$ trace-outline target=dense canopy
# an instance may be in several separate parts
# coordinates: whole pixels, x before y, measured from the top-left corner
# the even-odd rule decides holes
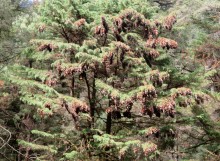
[[[218,39],[220,30],[219,21],[220,3],[216,0],[211,3],[207,0],[186,1],[176,0],[172,1],[146,0],[52,0],[34,1],[33,5],[22,7],[24,3],[7,0],[0,7],[1,20],[0,29],[1,33],[0,38],[1,65],[0,84],[0,156],[6,160],[30,161],[85,160],[121,161],[140,160],[164,161],[173,160],[220,160],[220,139],[219,112],[220,90],[219,55],[220,43]],[[5,45],[6,40],[10,46]]]

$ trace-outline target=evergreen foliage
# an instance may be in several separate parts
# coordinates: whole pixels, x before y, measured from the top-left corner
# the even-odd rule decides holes
[[[20,13],[20,9],[18,4],[19,2],[19,0],[15,0],[13,1],[9,0],[5,0],[1,2],[0,7],[0,20],[1,18],[0,27],[0,68],[2,69],[4,64],[6,64],[18,54],[17,47],[18,49],[18,45],[16,43],[16,38],[15,34],[12,29],[12,24],[16,16],[16,14],[18,14]]]
[[[159,17],[157,13],[159,8],[144,0],[109,0],[105,1],[99,0],[46,0],[37,6],[38,11],[31,17],[19,18],[15,23],[15,29],[23,26],[19,32],[22,36],[25,32],[31,40],[21,54],[16,64],[8,66],[4,73],[4,81],[13,85],[11,94],[16,105],[10,105],[18,110],[13,118],[13,127],[20,130],[12,134],[19,153],[16,160],[131,160],[174,160],[196,158],[192,155],[195,148],[198,153],[207,151],[218,157],[219,151],[219,124],[214,121],[205,110],[207,103],[213,102],[213,97],[218,94],[207,91],[213,86],[213,79],[218,77],[218,39],[208,44],[206,35],[189,45],[188,51],[196,55],[195,59],[210,63],[208,67],[213,69],[208,72],[202,72],[201,65],[197,63],[193,67],[185,68],[184,62],[177,64],[180,60],[180,56],[186,43],[181,41],[179,43],[173,39],[177,33],[184,32],[178,27],[178,15],[170,14],[165,17]],[[198,18],[193,17],[193,21],[202,26],[207,25],[199,22]],[[218,90],[219,86],[214,83],[214,90]],[[208,26],[214,30],[217,26]],[[207,159],[204,154],[199,157]],[[206,20],[215,24],[212,19]],[[193,52],[193,47],[198,49]],[[187,61],[192,62],[191,57]],[[206,52],[212,50],[211,54]],[[204,90],[200,89],[205,86]]]

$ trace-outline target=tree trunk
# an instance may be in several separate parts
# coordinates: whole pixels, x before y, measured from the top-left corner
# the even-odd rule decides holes
[[[29,63],[29,67],[32,68],[33,66],[33,60],[29,60],[28,63]]]
[[[111,117],[111,113],[110,111],[107,115],[106,129],[106,133],[109,134],[111,133],[111,121],[112,123]]]
[[[92,120],[89,126],[92,127],[94,123],[95,108],[96,102],[96,88],[95,84],[96,74],[94,71],[94,75],[92,85],[92,91],[91,91],[89,83],[87,76],[86,72],[85,74],[84,72],[84,77],[86,82],[88,94],[88,96],[90,107],[90,116],[92,119]]]
[[[112,117],[110,116],[112,116],[111,112],[108,112],[107,116],[106,129],[106,133],[109,134],[111,133]],[[113,104],[113,102],[110,95],[109,98],[109,106],[110,108]]]
[[[90,115],[92,118],[92,124],[94,124],[94,117],[95,113],[96,99],[96,87],[95,83],[96,79],[96,74],[94,71],[94,75],[92,89],[92,99],[90,105],[91,107],[90,111]]]
[[[73,98],[74,97],[74,93],[75,79],[73,75],[71,82],[70,93],[70,94]]]

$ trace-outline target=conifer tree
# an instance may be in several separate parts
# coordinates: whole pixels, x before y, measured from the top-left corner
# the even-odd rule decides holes
[[[177,1],[173,8],[170,9],[169,12],[175,12],[178,16],[178,23],[174,26],[176,26],[170,36],[178,41],[179,45],[178,50],[174,53],[179,56],[173,57],[175,61],[174,67],[181,70],[182,75],[177,77],[176,81],[183,83],[193,89],[197,89],[199,91],[203,91],[211,96],[208,104],[204,104],[199,106],[192,106],[192,108],[186,110],[180,115],[185,120],[179,128],[179,136],[178,140],[179,144],[178,149],[183,149],[184,153],[184,159],[209,160],[218,160],[219,154],[219,146],[217,146],[216,141],[219,135],[219,112],[219,96],[217,92],[218,72],[219,68],[218,63],[218,47],[219,43],[217,39],[219,27],[217,15],[219,10],[219,2],[214,0],[211,4],[210,1],[184,1],[185,7],[181,1]],[[188,125],[194,129],[188,128]]]
[[[46,0],[40,7],[40,20],[35,26],[40,38],[30,40],[30,46],[22,53],[28,56],[28,63],[11,67],[13,73],[8,73],[8,79],[19,87],[19,96],[22,103],[20,107],[21,111],[16,116],[16,120],[23,132],[18,138],[21,153],[26,153],[25,158],[32,158],[40,160],[84,160],[88,159],[123,160],[143,160],[151,158],[158,159],[159,151],[175,147],[175,139],[177,135],[174,123],[177,118],[176,109],[204,103],[208,98],[207,94],[188,88],[187,84],[175,82],[176,71],[171,70],[172,62],[169,55],[179,46],[176,41],[165,37],[165,33],[170,32],[176,22],[176,15],[170,15],[163,19],[151,20],[156,8],[150,7],[148,2],[139,0],[102,1],[78,0],[52,1]]]
[[[16,15],[20,13],[20,7],[18,6],[19,0],[15,0],[13,1],[9,0],[5,0],[1,2],[0,7],[0,15],[1,20],[0,27],[0,68],[10,60],[15,57],[16,53],[16,48],[18,47],[15,42],[15,35],[13,32],[12,28],[12,24],[16,16]]]

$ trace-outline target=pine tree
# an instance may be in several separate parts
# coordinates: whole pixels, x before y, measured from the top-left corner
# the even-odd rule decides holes
[[[177,117],[175,108],[187,107],[204,103],[209,97],[204,93],[188,88],[189,83],[175,81],[179,71],[172,68],[171,54],[178,47],[178,43],[172,39],[166,38],[164,33],[170,32],[176,22],[176,15],[170,15],[163,19],[151,20],[156,8],[150,7],[148,2],[139,0],[113,1],[68,0],[62,1],[56,0],[52,1],[46,0],[40,7],[40,18],[35,31],[40,33],[40,39],[31,39],[30,46],[22,53],[28,56],[28,63],[11,67],[13,73],[8,73],[8,79],[19,87],[19,97],[21,101],[20,110],[15,119],[19,123],[22,134],[18,137],[21,153],[26,153],[25,158],[34,158],[40,160],[83,160],[90,159],[94,160],[103,158],[107,160],[141,160],[159,157],[159,152],[175,146],[176,132],[174,122]],[[38,135],[40,139],[36,139]]]
[[[16,15],[20,14],[21,9],[18,4],[19,4],[19,0],[13,0],[15,1],[8,0],[4,0],[6,1],[2,1],[0,5],[0,13],[1,17],[0,30],[0,68],[3,68],[3,65],[8,63],[8,61],[9,61],[15,57],[18,51],[17,51],[18,46],[16,44],[15,34],[13,31],[12,25],[14,20],[15,20]]]
[[[176,1],[175,6],[168,11],[178,14],[178,21],[174,28],[172,33],[170,34],[171,38],[175,38],[179,43],[179,47],[175,54],[180,56],[174,58],[176,63],[174,65],[175,68],[179,68],[184,75],[177,77],[176,81],[186,83],[191,88],[205,92],[211,96],[209,102],[198,106],[192,106],[191,110],[185,110],[181,115],[185,120],[179,128],[178,147],[179,151],[184,151],[184,159],[209,160],[218,160],[219,156],[219,147],[216,143],[219,135],[219,112],[219,97],[217,92],[218,77],[217,72],[219,68],[218,65],[218,54],[217,52],[219,43],[217,37],[219,28],[217,15],[219,10],[219,2],[217,1],[194,1]]]

